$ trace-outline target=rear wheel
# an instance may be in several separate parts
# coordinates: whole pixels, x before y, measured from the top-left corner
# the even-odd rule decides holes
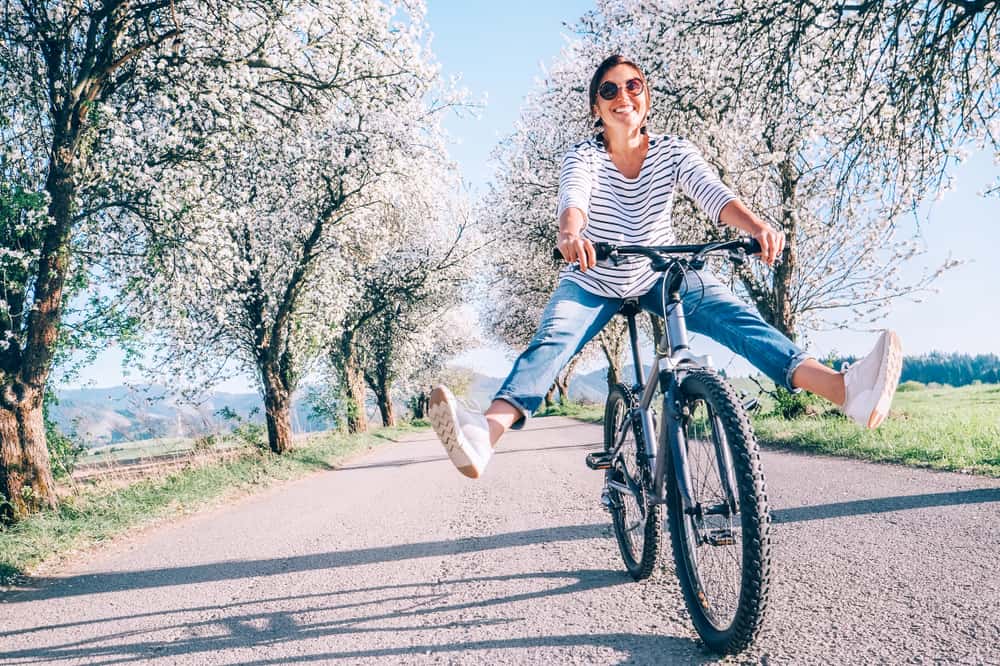
[[[635,403],[631,392],[620,384],[611,390],[606,405],[604,425],[604,451],[609,452],[621,441],[620,453],[607,471],[608,495],[614,530],[622,557],[629,574],[636,580],[645,579],[654,571],[661,547],[663,505],[649,503],[652,474],[643,446],[640,425],[625,422]]]
[[[754,640],[763,623],[769,584],[769,520],[764,479],[760,464],[758,447],[745,411],[729,384],[711,370],[697,370],[683,379],[679,392],[685,445],[695,508],[690,514],[684,512],[676,479],[671,472],[667,480],[668,521],[676,567],[687,606],[697,631],[711,650],[729,654],[743,650]]]

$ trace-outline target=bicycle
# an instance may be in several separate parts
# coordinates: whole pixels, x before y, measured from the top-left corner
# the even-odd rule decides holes
[[[619,313],[626,317],[635,375],[635,386],[617,385],[610,390],[605,409],[604,451],[587,455],[587,467],[606,471],[601,503],[611,512],[614,531],[627,571],[637,581],[652,574],[660,555],[664,505],[677,575],[696,631],[709,648],[724,655],[740,652],[753,642],[763,623],[768,597],[770,566],[769,518],[765,485],[757,444],[745,407],[730,384],[711,368],[711,358],[690,352],[680,290],[686,270],[702,268],[708,255],[725,251],[735,264],[761,249],[755,240],[746,238],[700,245],[643,246],[594,243],[598,259],[615,261],[624,254],[643,255],[651,260],[653,270],[664,273],[662,298],[665,324],[647,380],[641,364],[635,315],[641,312],[636,299],[626,300]],[[657,392],[663,397],[659,417],[652,406]]]

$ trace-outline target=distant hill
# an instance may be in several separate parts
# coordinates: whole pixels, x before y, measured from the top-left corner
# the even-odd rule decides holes
[[[575,374],[571,379],[569,388],[571,400],[578,402],[604,402],[607,392],[606,369],[600,369],[593,372],[584,374]],[[494,377],[473,373],[473,378],[469,388],[467,397],[476,402],[484,409],[488,406],[494,396],[501,386],[504,378]]]
[[[186,437],[227,429],[233,426],[217,413],[226,407],[241,418],[263,423],[263,400],[255,393],[240,394],[216,392],[206,394],[203,401],[197,404],[187,403],[160,386],[119,387],[57,391],[58,404],[51,409],[52,418],[63,432],[74,433],[76,438],[86,446],[96,446],[119,442],[164,437]],[[292,423],[294,432],[308,432],[327,428],[330,424],[312,419],[309,406],[297,399],[293,406]]]

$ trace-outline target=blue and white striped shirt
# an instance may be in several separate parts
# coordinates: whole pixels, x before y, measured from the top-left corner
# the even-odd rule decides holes
[[[561,169],[557,218],[569,207],[579,208],[586,216],[588,222],[580,234],[593,242],[645,245],[668,245],[676,242],[671,217],[673,197],[678,185],[716,223],[724,206],[736,198],[690,142],[675,136],[650,135],[648,151],[638,176],[633,179],[625,178],[611,160],[611,156],[595,138],[577,144],[564,157]],[[582,274],[575,266],[566,266],[559,278],[572,280],[591,293],[613,298],[637,297],[647,292],[659,277],[649,267],[649,260],[638,256],[622,257],[617,267],[608,260]]]

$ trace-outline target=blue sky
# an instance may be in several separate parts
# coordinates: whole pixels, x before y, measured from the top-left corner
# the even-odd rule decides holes
[[[446,125],[455,142],[450,151],[473,189],[481,189],[493,173],[488,157],[496,142],[511,131],[523,98],[541,72],[541,64],[551,61],[565,43],[567,32],[564,23],[572,23],[594,5],[580,0],[556,3],[515,0],[501,3],[428,0],[428,22],[434,35],[432,46],[446,76],[458,75],[473,99],[487,98],[487,105],[476,118],[450,118]],[[924,267],[940,265],[949,255],[967,262],[944,275],[937,282],[938,293],[923,295],[920,303],[901,301],[893,305],[882,325],[894,328],[901,334],[906,353],[915,354],[935,350],[980,353],[1000,353],[1000,299],[996,292],[1000,284],[1000,201],[975,195],[1000,172],[989,153],[978,153],[956,171],[956,189],[930,207],[929,218],[919,228],[929,251],[904,270],[914,276]],[[842,354],[864,354],[874,337],[870,331],[835,331],[811,335],[808,348],[821,356],[833,349]],[[80,382],[107,387],[121,382],[121,355],[111,350],[81,374]],[[511,359],[493,350],[479,350],[465,355],[461,362],[494,377],[507,373]],[[695,342],[699,349],[712,354],[717,365],[741,374],[750,370],[748,365],[706,338]],[[248,382],[238,379],[225,383],[225,390],[248,390]]]

